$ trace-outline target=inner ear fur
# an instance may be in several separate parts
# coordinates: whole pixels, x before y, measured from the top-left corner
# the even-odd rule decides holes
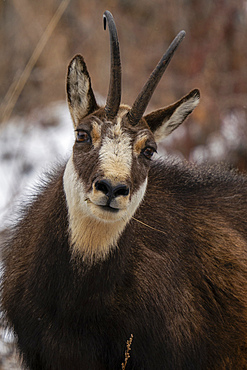
[[[67,97],[69,108],[71,115],[75,128],[76,128],[79,122],[82,118],[98,109],[98,107],[91,85],[91,81],[86,65],[85,61],[81,55],[76,55],[71,61],[68,66],[67,81]]]
[[[159,142],[160,141],[167,136],[179,126],[194,109],[198,105],[200,97],[199,89],[195,89],[181,99],[175,103],[169,106],[155,111],[149,114],[144,117],[148,124],[155,137],[155,140]]]

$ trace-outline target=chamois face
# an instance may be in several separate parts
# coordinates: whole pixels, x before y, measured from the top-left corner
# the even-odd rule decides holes
[[[83,58],[78,54],[71,62],[68,69],[67,84],[67,96],[75,132],[75,142],[72,155],[66,167],[64,177],[64,187],[69,213],[69,226],[73,248],[91,259],[96,257],[104,258],[111,246],[115,245],[126,224],[134,214],[145,194],[148,178],[148,173],[153,156],[157,148],[156,142],[162,139],[173,131],[197,105],[199,100],[199,94],[196,89],[173,105],[151,113],[143,117],[134,125],[130,123],[129,114],[131,108],[125,105],[118,107],[117,112],[113,118],[109,118],[105,108],[98,108],[91,86],[90,78]]]
[[[112,222],[131,217],[135,211],[143,197],[146,189],[148,171],[152,155],[156,150],[156,143],[153,135],[144,119],[140,121],[136,127],[131,126],[126,118],[126,114],[130,108],[126,106],[121,106],[117,115],[112,121],[108,121],[105,114],[104,109],[100,109],[79,121],[75,129],[76,137],[73,151],[73,155],[70,164],[80,187],[80,203],[84,214],[101,220],[104,222]]]

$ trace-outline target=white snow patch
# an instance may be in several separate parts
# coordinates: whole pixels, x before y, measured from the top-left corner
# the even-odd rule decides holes
[[[73,126],[66,103],[56,103],[45,109],[38,111],[34,111],[29,119],[16,117],[6,124],[0,126],[0,231],[3,229],[6,217],[9,213],[11,205],[21,199],[25,189],[32,187],[38,180],[42,174],[54,165],[58,160],[63,161],[68,158],[71,152],[74,139]],[[52,126],[48,126],[47,122],[54,122]]]

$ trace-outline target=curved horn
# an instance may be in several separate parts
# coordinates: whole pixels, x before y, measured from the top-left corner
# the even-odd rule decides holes
[[[108,94],[105,109],[106,114],[108,119],[111,119],[115,117],[118,111],[121,99],[121,65],[120,56],[119,45],[116,27],[112,14],[106,10],[103,16],[104,25],[104,29],[106,29],[106,24],[108,21],[108,25],[110,37],[111,61],[110,81]]]
[[[151,74],[148,80],[141,91],[134,103],[128,115],[129,120],[132,125],[136,125],[139,121],[144,113],[146,108],[157,85],[166,69],[175,51],[185,36],[185,31],[180,31],[170,45],[166,52],[161,59]]]

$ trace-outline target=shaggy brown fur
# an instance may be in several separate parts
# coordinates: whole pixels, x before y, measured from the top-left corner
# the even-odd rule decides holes
[[[134,217],[158,230],[154,231],[132,219],[119,240],[118,246],[105,261],[91,266],[72,260],[68,239],[67,211],[62,183],[62,171],[57,174],[54,179],[26,211],[26,215],[15,231],[7,249],[3,296],[3,307],[7,311],[8,319],[18,335],[18,344],[28,366],[32,369],[117,369],[124,355],[124,344],[132,332],[134,336],[131,354],[127,368],[134,369],[246,369],[247,297],[247,179],[232,172],[216,169],[198,169],[186,166],[154,163],[150,169],[148,189],[144,201]]]
[[[115,370],[120,368],[125,356],[125,342],[133,335],[130,355],[125,369],[152,370],[192,370],[247,369],[247,177],[220,167],[198,167],[183,163],[164,162],[151,159],[157,141],[174,130],[196,106],[199,100],[199,92],[195,90],[173,105],[150,114],[133,125],[128,118],[129,107],[113,105],[118,114],[109,122],[109,113],[97,106],[84,60],[77,55],[71,62],[68,71],[68,101],[77,136],[72,155],[66,166],[58,169],[32,202],[26,206],[20,221],[14,228],[5,248],[2,293],[2,305],[7,325],[14,329],[25,367],[32,370]]]

